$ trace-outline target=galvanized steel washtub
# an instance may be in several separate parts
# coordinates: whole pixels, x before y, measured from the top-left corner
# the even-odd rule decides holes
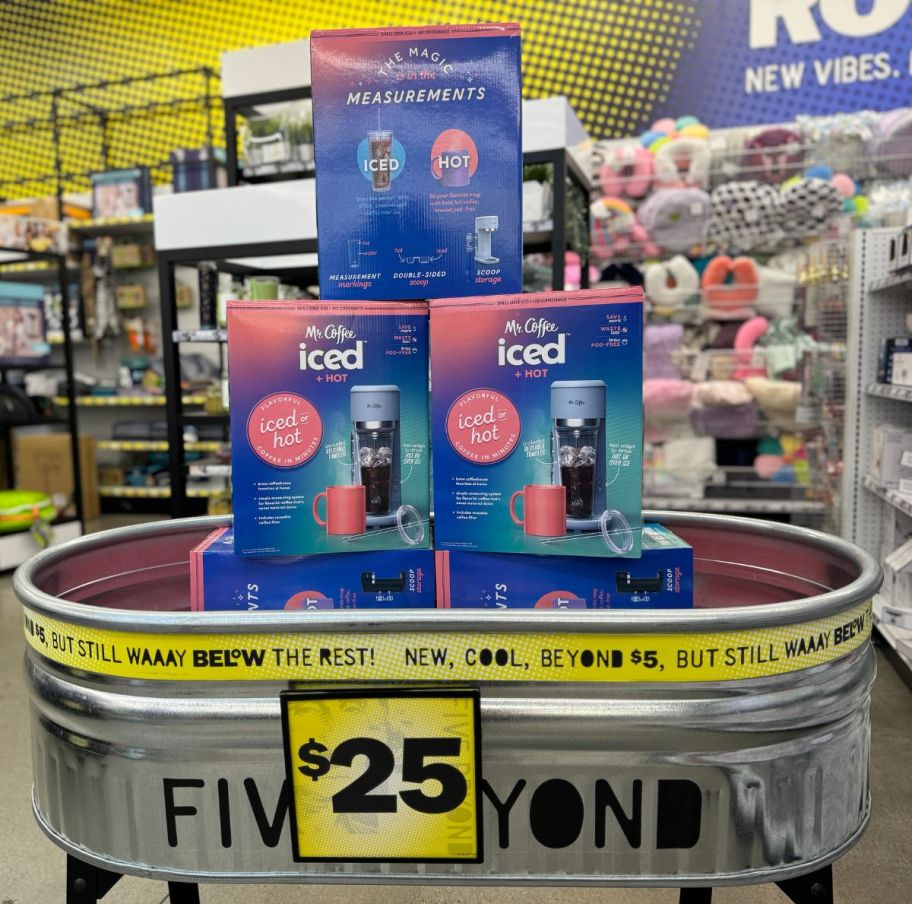
[[[779,881],[833,862],[861,836],[868,819],[869,703],[875,668],[867,621],[854,649],[811,668],[744,680],[642,683],[499,680],[497,673],[478,681],[482,700],[485,854],[482,864],[300,864],[292,863],[278,698],[288,681],[137,680],[65,665],[29,646],[25,671],[31,695],[35,814],[45,833],[71,854],[119,873],[186,881],[316,881],[502,884],[716,885]],[[761,632],[854,613],[878,589],[882,573],[871,556],[843,541],[804,529],[746,519],[679,513],[650,513],[695,546],[699,609],[664,611],[442,611],[189,614],[188,551],[225,519],[205,518],[151,524],[93,535],[41,553],[16,572],[15,588],[28,616],[51,619],[82,632],[130,631],[177,635],[249,633],[366,633],[442,631],[462,634],[566,632],[604,636]],[[598,782],[609,785],[617,806],[595,799]]]

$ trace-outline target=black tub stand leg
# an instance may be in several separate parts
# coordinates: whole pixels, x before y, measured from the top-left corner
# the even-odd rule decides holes
[[[198,885],[196,883],[168,882],[170,904],[200,904]]]
[[[712,887],[698,887],[694,888],[680,888],[679,904],[711,904],[712,900]]]
[[[795,904],[833,904],[834,899],[833,894],[832,866],[827,866],[812,873],[792,879],[776,883],[782,892]]]
[[[70,855],[67,855],[67,877],[66,904],[97,904],[120,879],[121,875],[86,863]]]

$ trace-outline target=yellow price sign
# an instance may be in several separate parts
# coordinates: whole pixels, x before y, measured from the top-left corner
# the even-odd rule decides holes
[[[284,692],[281,697],[286,767],[293,798],[292,813],[293,854],[296,861],[385,862],[479,862],[483,859],[480,776],[481,747],[479,694],[478,689],[351,689]]]

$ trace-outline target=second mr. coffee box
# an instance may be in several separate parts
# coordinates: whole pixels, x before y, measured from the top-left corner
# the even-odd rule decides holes
[[[642,291],[634,288],[608,290],[534,294],[478,299],[450,299],[431,302],[432,416],[436,548],[572,556],[639,556],[641,543],[642,405]]]
[[[281,556],[429,547],[428,325],[427,304],[378,302],[357,303],[261,302],[228,303],[228,337],[232,451],[232,479],[236,553],[253,556]]]
[[[520,38],[518,24],[487,24],[313,32],[311,42],[320,291],[322,299],[412,299],[521,291],[522,190]]]

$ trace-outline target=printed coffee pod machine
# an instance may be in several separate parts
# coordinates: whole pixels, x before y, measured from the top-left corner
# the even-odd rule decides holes
[[[567,531],[588,531],[599,530],[602,516],[606,510],[605,439],[606,384],[598,379],[577,381],[555,381],[551,386],[552,448],[552,484],[563,484],[566,490]]]
[[[400,391],[396,385],[352,386],[350,393],[350,403],[352,426],[352,483],[365,485],[366,494],[366,521],[368,528],[395,526],[401,502],[400,452]]]
[[[467,250],[474,255],[475,264],[488,265],[498,264],[500,259],[492,255],[492,235],[499,227],[499,221],[496,215],[475,217],[475,232],[467,234]]]

